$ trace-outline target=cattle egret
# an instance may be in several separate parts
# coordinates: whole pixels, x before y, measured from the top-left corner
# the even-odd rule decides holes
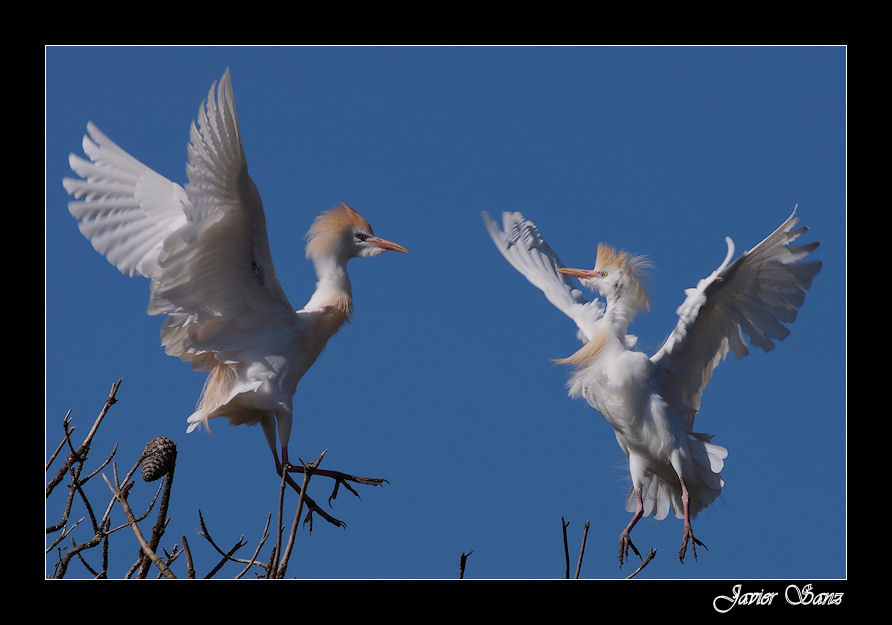
[[[89,122],[82,146],[89,161],[72,154],[68,162],[79,178],[65,178],[62,185],[76,200],[68,205],[84,237],[120,271],[129,276],[138,274],[151,280],[148,315],[167,314],[160,336],[166,353],[209,373],[195,411],[188,418],[188,433],[218,417],[226,417],[231,425],[260,423],[275,460],[276,472],[300,491],[288,472],[305,470],[289,464],[288,447],[293,417],[292,401],[298,382],[319,356],[331,336],[350,318],[354,306],[346,265],[351,258],[376,256],[387,250],[408,252],[403,246],[375,236],[369,223],[355,210],[343,203],[317,217],[307,235],[306,256],[313,262],[319,282],[305,307],[295,311],[280,286],[271,257],[263,208],[259,194],[248,173],[228,68],[199,108],[197,124],[191,124],[185,188],[169,180],[137,161]],[[384,481],[317,469],[315,473],[335,478],[335,488],[345,480],[374,485]],[[310,501],[310,507],[330,521],[341,525]],[[277,432],[282,458],[277,455]]]
[[[628,557],[628,548],[641,557],[630,538],[631,530],[643,515],[664,519],[670,507],[684,523],[679,559],[683,562],[689,542],[696,560],[696,545],[705,546],[693,535],[691,520],[720,494],[723,483],[721,476],[726,449],[711,442],[711,436],[693,431],[693,420],[699,409],[701,395],[714,370],[731,350],[739,360],[749,352],[744,337],[767,352],[790,333],[783,323],[793,322],[821,262],[798,262],[819,246],[817,242],[790,246],[807,228],[793,229],[798,220],[794,213],[767,238],[732,262],[734,242],[726,236],[727,254],[720,266],[694,288],[686,290],[686,298],[677,311],[679,321],[660,349],[650,357],[633,349],[637,339],[625,332],[636,312],[648,308],[648,296],[640,281],[650,262],[599,243],[594,269],[566,269],[532,223],[516,212],[503,214],[503,230],[484,212],[485,224],[498,249],[511,264],[577,324],[584,346],[571,356],[556,361],[574,367],[568,384],[570,397],[582,397],[611,423],[622,452],[628,457],[632,484],[625,508],[634,515],[620,535],[619,565]],[[565,276],[577,277],[584,286],[601,294],[605,301],[587,301]]]

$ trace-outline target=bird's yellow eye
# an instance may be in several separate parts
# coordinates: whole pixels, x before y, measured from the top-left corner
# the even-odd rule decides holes
[[[606,271],[601,271],[599,274],[601,278],[604,278],[608,275]]]
[[[360,241],[365,241],[367,237],[367,235],[363,233],[359,232],[355,234],[356,239]]]

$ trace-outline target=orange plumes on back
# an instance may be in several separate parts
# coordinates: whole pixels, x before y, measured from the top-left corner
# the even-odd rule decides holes
[[[580,368],[595,360],[609,344],[610,336],[605,327],[601,325],[589,341],[581,348],[569,357],[553,359],[556,364],[576,366]]]

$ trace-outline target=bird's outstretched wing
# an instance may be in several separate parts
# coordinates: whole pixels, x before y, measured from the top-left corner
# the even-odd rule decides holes
[[[591,301],[585,300],[581,291],[572,284],[566,276],[557,272],[557,269],[564,266],[556,254],[540,234],[534,223],[525,219],[520,212],[503,212],[502,217],[503,225],[501,229],[487,213],[483,211],[482,215],[487,229],[495,245],[510,264],[530,282],[544,293],[546,297],[551,303],[575,322],[579,329],[578,336],[582,342],[586,342],[592,337],[597,320],[603,316],[604,305],[598,298]]]
[[[696,288],[686,290],[686,299],[677,310],[678,323],[663,345],[650,359],[659,367],[661,392],[679,416],[683,416],[690,427],[699,408],[702,391],[710,379],[714,369],[731,350],[739,360],[749,353],[743,334],[755,345],[767,352],[774,348],[773,340],[782,340],[791,332],[784,324],[793,322],[815,275],[823,265],[820,261],[798,262],[819,246],[818,241],[796,247],[789,244],[809,229],[805,227],[793,229],[798,221],[795,207],[793,213],[779,228],[757,245],[730,263],[734,250],[733,240],[726,237],[728,252],[724,261],[712,274],[699,282]]]
[[[192,364],[196,369],[209,370],[217,361],[238,360],[237,353],[251,346],[253,333],[295,322],[295,313],[279,285],[271,259],[262,203],[247,168],[228,68],[218,84],[212,85],[207,100],[200,106],[197,123],[191,124],[187,169],[188,183],[185,188],[156,173],[120,148],[90,122],[82,144],[89,161],[72,154],[69,160],[72,169],[80,178],[64,178],[63,186],[77,201],[69,203],[69,210],[78,221],[80,230],[98,250],[125,275],[139,274],[151,279],[149,314],[168,314],[161,333],[166,352]]]

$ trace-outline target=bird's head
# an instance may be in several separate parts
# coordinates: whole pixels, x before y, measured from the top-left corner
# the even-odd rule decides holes
[[[625,300],[636,310],[649,309],[649,298],[642,284],[646,270],[651,264],[645,256],[633,256],[623,251],[619,251],[601,242],[597,249],[597,254],[594,268],[590,270],[567,268],[559,268],[558,272],[576,277],[588,288],[597,291],[609,301]]]
[[[334,257],[346,260],[350,258],[376,256],[387,250],[409,253],[406,248],[396,243],[374,236],[371,226],[358,212],[348,205],[342,203],[332,209],[324,212],[316,218],[307,235],[308,240],[306,250],[307,257],[318,260],[324,257]]]

